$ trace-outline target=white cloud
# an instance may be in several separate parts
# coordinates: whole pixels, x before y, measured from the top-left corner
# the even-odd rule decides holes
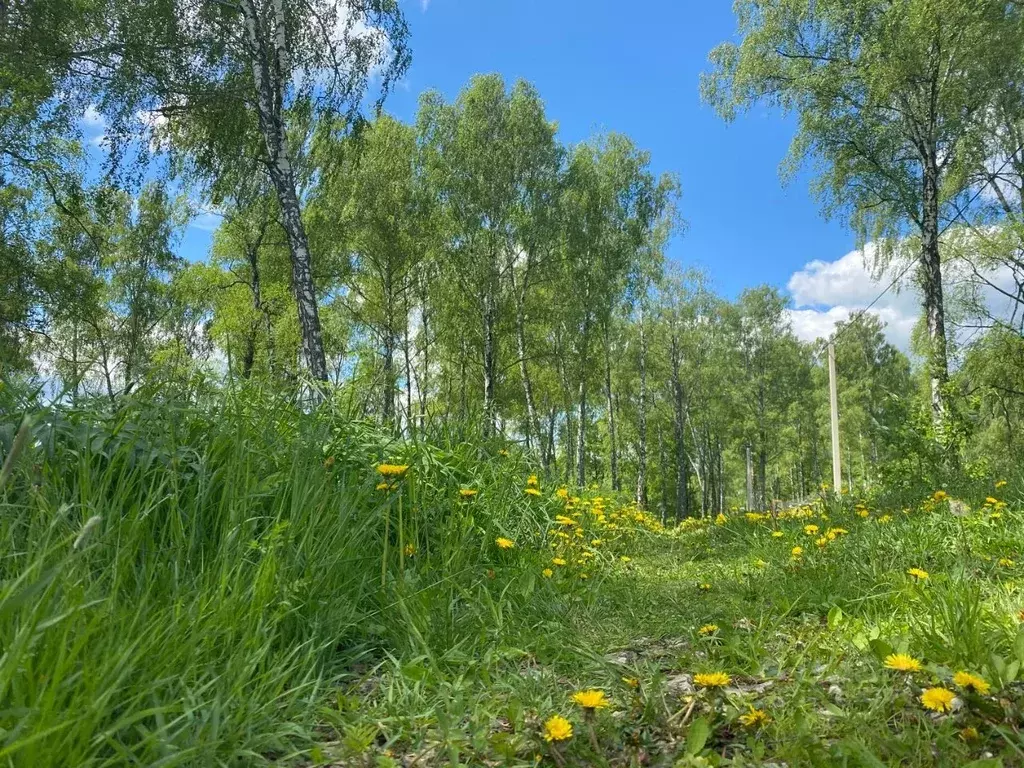
[[[81,120],[83,126],[90,129],[97,130],[103,132],[106,128],[106,120],[95,105],[89,105],[86,109]]]
[[[787,310],[795,335],[806,342],[829,336],[838,322],[847,320],[870,305],[868,312],[877,316],[885,325],[885,334],[889,342],[905,352],[909,352],[910,338],[922,312],[922,300],[911,270],[895,286],[882,293],[906,267],[906,262],[891,264],[882,274],[873,274],[871,267],[876,246],[869,243],[864,250],[853,251],[834,261],[811,261],[791,276],[787,286],[793,300],[793,307]],[[992,318],[1009,319],[1012,315],[1016,303],[1005,294],[1016,294],[1016,274],[1007,266],[986,270],[985,280],[980,280],[964,261],[953,261],[943,265],[943,280],[947,311],[947,332],[962,343],[975,337],[978,323],[987,324]],[[964,300],[983,308],[979,317],[960,317],[958,326],[953,305],[963,306]],[[970,249],[970,242],[960,241],[956,247]]]
[[[794,306],[788,312],[795,334],[803,340],[810,341],[830,335],[838,322],[848,320],[853,314],[863,310],[876,299],[902,269],[902,265],[895,265],[880,275],[874,275],[861,250],[855,250],[834,261],[817,260],[810,262],[791,276],[787,284]],[[911,334],[920,312],[920,298],[908,279],[890,290],[868,310],[886,324],[885,332],[889,341],[904,351],[908,350]],[[874,246],[869,243],[865,250],[873,258]]]

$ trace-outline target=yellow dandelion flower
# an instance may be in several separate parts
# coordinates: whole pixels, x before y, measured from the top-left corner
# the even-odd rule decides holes
[[[1000,567],[1011,568],[1015,566],[1015,562],[1011,559],[1007,558],[999,558],[998,564]]]
[[[560,557],[556,557],[552,559],[552,564],[559,566],[566,566],[566,560]]]
[[[782,531],[777,530],[772,532],[771,536],[774,538],[781,538],[785,535],[783,531]]]
[[[587,710],[593,710],[603,708],[607,708],[609,704],[604,692],[600,690],[593,689],[589,690],[585,690],[574,693],[571,697],[574,703]]]
[[[533,496],[538,497],[542,495],[541,491],[535,487],[528,487],[523,491],[527,494]]]
[[[632,558],[628,556],[624,555],[620,556],[620,561],[624,563],[628,563],[632,561]]]
[[[500,548],[506,550],[511,549],[515,547],[514,541],[504,537],[499,537],[495,539],[496,545]]]
[[[572,526],[576,525],[576,521],[568,516],[562,515],[557,515],[555,520],[558,524],[568,526]]]
[[[947,689],[940,687],[934,687],[925,690],[920,697],[921,704],[926,708],[935,712],[942,713],[951,711],[953,701],[955,697],[953,692]]]
[[[404,549],[404,553],[406,557],[410,557],[414,556],[416,552],[416,548],[414,544],[410,543],[405,545]]]
[[[538,486],[538,477],[534,474],[528,477],[527,482],[527,486],[534,487]]]
[[[955,674],[953,678],[954,684],[961,688],[974,691],[982,695],[988,694],[990,689],[990,684],[982,678],[965,671],[960,671]]]
[[[921,670],[921,665],[920,661],[906,654],[891,654],[884,659],[884,666],[890,669],[903,672],[917,672]]]
[[[715,524],[718,526],[722,526],[727,523],[728,519],[723,513],[719,513],[715,519]]]
[[[816,545],[820,548],[824,548],[829,542],[828,537],[823,536],[816,539]]]
[[[710,583],[705,582],[700,584],[699,585],[699,589],[702,591],[710,591],[712,587]]]
[[[966,742],[973,741],[977,741],[979,738],[979,734],[978,729],[972,726],[969,726],[962,729],[958,732],[958,736],[961,740]]]
[[[888,514],[882,516],[877,519],[877,523],[884,525],[890,523],[892,520],[892,516]]]
[[[813,524],[809,524],[804,526],[804,531],[806,535],[816,535],[819,531],[819,527]]]
[[[993,506],[999,503],[998,500],[993,497],[987,497],[985,500],[987,505],[993,505]]]
[[[579,574],[579,578],[583,580],[589,579],[589,574],[588,574],[584,572]]]
[[[764,727],[771,719],[764,710],[757,709],[750,707],[749,711],[739,717],[739,720],[745,727],[752,728]]]
[[[542,574],[544,578],[551,578],[553,575],[554,571],[550,568],[547,568],[543,569]]]
[[[792,559],[796,560],[801,558],[803,553],[803,548],[800,546],[794,546],[791,551],[791,555]]]
[[[865,519],[869,517],[871,513],[867,510],[865,509],[861,509],[857,511],[858,516]]]
[[[478,491],[475,489],[464,488],[459,491],[460,496],[464,498],[469,498],[477,495]]]
[[[544,723],[544,738],[546,742],[564,741],[573,737],[573,725],[566,719],[558,715],[553,715]]]
[[[723,672],[714,672],[710,673],[701,673],[694,675],[693,680],[694,684],[703,688],[712,688],[725,687],[731,683],[731,677],[727,674]]]
[[[992,512],[989,516],[990,519],[997,520],[1001,518],[1002,514],[999,512]]]
[[[387,464],[380,464],[376,466],[376,471],[383,476],[388,477],[401,477],[408,471],[409,467],[408,465]]]
[[[639,687],[640,683],[638,679],[633,677],[622,677],[621,679],[624,684],[628,687],[635,689]]]
[[[707,636],[715,633],[719,631],[719,626],[716,624],[708,624],[699,628],[698,633],[703,636]]]
[[[599,547],[604,543],[603,542],[600,538],[591,540],[591,545],[595,547]]]
[[[1002,480],[995,482],[995,489],[999,489],[1006,486],[1008,481]]]
[[[929,579],[929,573],[925,570],[918,568],[914,567],[907,570],[906,573],[911,576],[921,581]]]
[[[391,490],[395,487],[392,484],[386,481],[384,481],[377,484],[375,488],[378,491],[384,491]]]

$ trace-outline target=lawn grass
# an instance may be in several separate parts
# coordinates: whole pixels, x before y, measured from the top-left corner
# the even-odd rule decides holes
[[[0,429],[10,472],[0,492],[0,764],[9,766],[490,765],[907,765],[1022,764],[1020,681],[1024,636],[1020,633],[1022,517],[1015,504],[980,500],[967,512],[939,496],[901,505],[812,502],[774,517],[738,513],[666,527],[622,498],[597,488],[578,491],[533,475],[528,459],[501,443],[451,441],[444,447],[393,439],[325,410],[311,415],[261,393],[245,392],[202,407],[138,401],[116,409],[37,411]],[[919,697],[929,687],[944,687],[956,695],[948,714],[927,710]],[[545,741],[545,723],[556,714],[573,724],[572,739]],[[571,695],[589,689],[603,690],[608,707],[583,711]],[[953,684],[959,670],[979,675],[991,687],[985,696]],[[896,652],[921,661],[919,672],[886,669],[885,659]],[[701,687],[699,674],[728,674],[724,688]]]

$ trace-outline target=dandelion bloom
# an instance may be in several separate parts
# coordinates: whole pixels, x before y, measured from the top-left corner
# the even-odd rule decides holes
[[[623,555],[621,556],[620,557],[620,561],[624,563],[628,563],[632,561],[632,558],[628,556],[624,555]]]
[[[985,500],[987,505],[995,505],[999,503],[998,500],[993,497],[987,497]]]
[[[384,491],[391,490],[395,487],[388,482],[384,481],[377,484],[375,488],[378,491]]]
[[[698,633],[703,636],[705,636],[713,634],[719,630],[719,626],[716,624],[708,624],[699,628]]]
[[[772,532],[771,536],[775,538],[781,538],[785,535],[783,531],[778,531],[778,530]]]
[[[589,579],[589,574],[588,574],[584,572],[579,574],[579,578],[583,580]]]
[[[803,548],[799,546],[794,546],[791,551],[791,556],[794,560],[798,559],[802,556],[803,552]]]
[[[960,671],[955,674],[953,678],[954,684],[962,688],[974,691],[982,695],[986,695],[990,689],[989,683],[980,677],[964,671]]]
[[[1015,562],[1011,559],[1007,558],[1000,558],[997,564],[1001,567],[1011,568],[1015,566]]]
[[[764,710],[757,709],[750,707],[749,711],[739,717],[740,722],[746,727],[751,728],[761,727],[768,723],[771,719]]]
[[[723,513],[719,513],[715,520],[715,524],[719,526],[725,525],[728,519]]]
[[[570,517],[563,515],[557,515],[555,519],[556,522],[561,525],[572,526],[576,525],[576,521]]]
[[[819,531],[819,527],[813,524],[809,524],[804,526],[804,531],[806,535],[816,535]]]
[[[554,571],[550,568],[547,568],[543,569],[542,574],[545,578],[551,578],[553,575]]]
[[[527,480],[527,486],[532,487],[536,487],[538,484],[538,479],[535,474],[530,476]]]
[[[573,728],[571,723],[566,719],[558,715],[554,715],[544,723],[544,739],[548,742],[563,741],[572,738],[573,734]]]
[[[496,545],[500,548],[506,550],[511,549],[515,547],[514,541],[504,537],[499,537],[495,539]]]
[[[386,464],[379,464],[376,468],[377,472],[383,476],[388,477],[400,477],[404,475],[410,467],[408,465]]]
[[[560,557],[556,557],[552,559],[552,564],[559,566],[566,566],[566,560]]]
[[[710,673],[702,673],[694,675],[693,680],[695,685],[705,688],[710,688],[725,687],[731,683],[731,677],[727,674],[723,672],[714,672]]]
[[[995,482],[995,489],[999,489],[1007,485],[1007,481],[1003,480],[1002,480]]]
[[[577,692],[572,695],[572,700],[581,707],[587,710],[591,710],[608,707],[609,703],[603,691],[591,689]]]
[[[954,698],[954,693],[947,689],[940,687],[928,688],[921,694],[920,699],[923,706],[930,710],[941,713],[951,711]]]
[[[919,580],[925,580],[929,578],[929,573],[919,568],[914,567],[907,570],[907,574]]]
[[[412,557],[416,552],[416,548],[414,544],[410,543],[405,546],[404,551],[405,556]]]
[[[639,687],[639,679],[632,677],[622,677],[621,679],[624,684],[628,687],[635,689]]]
[[[529,494],[529,495],[538,497],[542,495],[540,490],[535,487],[530,486],[525,489],[525,493]]]
[[[710,591],[712,587],[710,583],[709,583],[704,582],[699,585],[699,589],[702,591]]]
[[[468,498],[477,495],[478,490],[474,489],[464,488],[459,490],[459,494],[464,498]]]
[[[906,654],[891,654],[884,659],[884,666],[890,669],[903,672],[917,672],[921,670],[921,665],[920,661]]]

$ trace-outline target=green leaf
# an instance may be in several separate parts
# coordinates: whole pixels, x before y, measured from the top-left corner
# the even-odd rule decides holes
[[[692,757],[697,755],[704,747],[710,735],[711,731],[708,721],[705,718],[701,717],[695,720],[690,727],[687,735],[685,751],[686,755]]]
[[[830,630],[834,630],[841,622],[844,615],[842,609],[838,606],[833,606],[827,616],[827,625]]]
[[[871,640],[869,644],[872,651],[877,658],[882,661],[894,652],[892,647],[889,643],[879,638]]]

